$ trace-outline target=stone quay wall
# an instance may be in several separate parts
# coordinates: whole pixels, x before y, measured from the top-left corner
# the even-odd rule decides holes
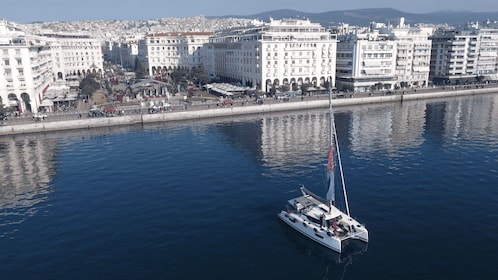
[[[140,114],[121,116],[98,118],[81,118],[73,120],[57,121],[43,121],[26,124],[0,126],[0,135],[6,135],[55,131],[78,129],[87,129],[110,126],[116,126],[162,122],[234,116],[296,110],[303,110],[329,107],[328,99],[320,100],[306,100],[300,101],[286,102],[256,105],[234,106],[209,109],[174,111],[169,111],[161,113],[151,114]],[[482,88],[480,89],[472,89],[447,91],[424,93],[415,93],[391,95],[345,98],[333,99],[332,103],[334,107],[366,104],[370,104],[390,102],[400,102],[416,100],[455,97],[459,96],[496,93],[496,88]]]

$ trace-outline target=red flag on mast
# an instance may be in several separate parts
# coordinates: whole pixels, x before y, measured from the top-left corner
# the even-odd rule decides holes
[[[334,162],[333,149],[334,149],[332,145],[330,145],[328,153],[328,158],[327,171],[333,171],[334,169]]]
[[[334,203],[335,205],[335,193],[334,172],[334,156],[333,152],[334,148],[332,144],[331,144],[329,148],[328,155],[327,171],[328,189],[326,195],[326,200],[333,205]]]

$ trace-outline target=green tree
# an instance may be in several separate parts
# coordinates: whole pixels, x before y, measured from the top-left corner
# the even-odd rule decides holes
[[[276,86],[274,85],[272,85],[271,90],[270,88],[269,95],[270,97],[275,96],[275,95],[277,91]]]
[[[283,92],[288,92],[290,89],[290,85],[288,84],[284,84],[280,86],[280,91]]]
[[[299,90],[299,87],[297,83],[292,83],[291,87],[292,89],[292,91],[296,91]]]
[[[146,76],[146,74],[144,66],[143,66],[141,61],[137,58],[135,60],[135,66],[134,70],[136,77],[136,79],[144,79]]]
[[[323,85],[326,89],[327,91],[331,88],[331,84],[328,80],[326,81],[325,81]]]
[[[6,106],[0,103],[0,116],[6,115],[7,113],[7,108],[5,107]]]
[[[96,91],[101,88],[99,83],[95,80],[95,76],[91,75],[88,75],[88,76],[81,80],[79,87],[80,91],[79,95],[81,96],[79,97],[84,97],[88,96],[90,98],[93,94]]]
[[[180,69],[178,69],[174,71],[170,74],[171,78],[175,84],[185,83],[187,79],[188,72],[186,70]]]
[[[198,84],[204,85],[210,82],[211,79],[210,79],[209,75],[205,72],[203,67],[194,67],[191,72],[191,76],[193,81]]]
[[[307,93],[308,89],[310,86],[309,84],[302,84],[301,87],[301,92],[302,90],[301,94],[304,95]]]

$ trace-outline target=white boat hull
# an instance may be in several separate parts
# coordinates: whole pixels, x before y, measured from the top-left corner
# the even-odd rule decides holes
[[[342,219],[341,223],[343,223],[349,230],[340,234],[331,227],[326,227],[311,221],[302,213],[298,212],[282,210],[278,215],[281,220],[300,233],[314,241],[322,245],[339,253],[340,254],[350,239],[360,240],[364,242],[368,242],[368,230],[352,218],[341,212]],[[335,211],[339,211],[337,209],[333,207]]]
[[[320,244],[337,252],[341,254],[342,248],[342,243],[339,237],[331,236],[329,231],[329,235],[326,230],[318,228],[318,227],[301,219],[294,214],[293,213],[289,214],[285,211],[282,210],[278,215],[281,220],[305,236]],[[296,220],[293,223],[293,217]]]

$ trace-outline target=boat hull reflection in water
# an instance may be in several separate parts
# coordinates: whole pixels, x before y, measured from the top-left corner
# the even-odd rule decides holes
[[[368,243],[358,240],[349,240],[343,251],[340,253],[329,249],[323,246],[290,228],[286,223],[282,222],[282,229],[286,238],[295,248],[299,254],[308,256],[310,255],[318,258],[323,261],[325,265],[351,263],[354,259],[354,258],[363,254],[368,250]]]

